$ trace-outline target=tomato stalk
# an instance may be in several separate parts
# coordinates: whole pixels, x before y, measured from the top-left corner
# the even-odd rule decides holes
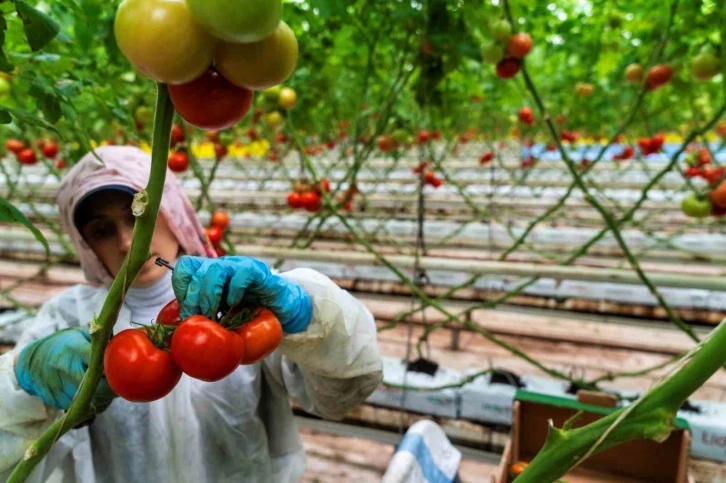
[[[592,455],[632,439],[653,439],[657,441],[665,441],[673,427],[673,421],[678,410],[685,400],[726,363],[726,355],[723,350],[726,339],[726,319],[706,339],[683,358],[679,369],[664,381],[652,388],[634,403],[584,427],[575,429],[551,427],[545,445],[515,482],[520,483],[554,481]]]
[[[18,483],[26,480],[36,466],[50,450],[55,442],[71,429],[95,416],[97,410],[90,405],[99,381],[103,373],[103,360],[105,348],[111,335],[126,293],[143,266],[149,258],[149,250],[156,223],[165,181],[171,129],[174,112],[166,84],[158,83],[158,88],[152,145],[152,160],[149,181],[146,189],[135,196],[133,207],[136,220],[131,247],[127,256],[109,291],[100,313],[89,325],[92,343],[91,356],[88,370],[71,405],[65,415],[56,421],[33,443],[28,447],[23,458],[18,464],[8,479],[7,483]]]

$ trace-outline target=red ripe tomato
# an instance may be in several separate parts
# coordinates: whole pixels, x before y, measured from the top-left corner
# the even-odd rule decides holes
[[[180,312],[180,308],[179,303],[177,299],[173,299],[163,307],[156,317],[156,324],[161,325],[166,325],[177,326],[181,321]]]
[[[214,145],[214,149],[216,158],[221,160],[222,159],[226,157],[228,153],[228,150],[226,146],[220,143],[215,143]]]
[[[64,160],[60,159],[56,161],[56,168],[60,170],[65,168],[66,165]]]
[[[220,243],[223,237],[223,231],[220,227],[216,226],[213,226],[206,228],[206,233],[211,243],[216,246]]]
[[[336,144],[335,143],[335,142],[331,140],[326,143],[326,147],[330,150],[334,149]]]
[[[507,47],[507,52],[509,56],[520,59],[524,58],[531,50],[533,46],[533,41],[530,35],[525,33],[517,33],[510,38]]]
[[[215,211],[211,218],[211,225],[218,227],[222,230],[225,230],[229,226],[230,220],[229,214],[223,211]]]
[[[513,58],[506,58],[496,64],[496,73],[499,78],[504,79],[508,79],[514,77],[519,71],[521,67],[521,63],[519,59]]]
[[[488,151],[488,152],[482,155],[479,159],[480,164],[484,164],[488,163],[492,160],[494,155],[492,151]]]
[[[638,140],[638,144],[643,154],[649,154],[652,152],[653,148],[652,140],[648,138],[642,138]]]
[[[714,168],[703,168],[701,172],[701,176],[706,180],[707,180],[710,185],[714,185],[721,181],[724,175],[726,169],[722,166]]]
[[[177,144],[184,142],[186,138],[184,130],[182,126],[178,124],[174,124],[172,128],[170,138],[172,147]]]
[[[168,166],[171,171],[179,173],[186,171],[189,165],[189,159],[187,153],[180,151],[178,151],[171,154],[168,159]]]
[[[294,192],[289,193],[287,197],[287,203],[290,208],[294,209],[301,208],[303,207],[301,194],[298,193],[293,191]]]
[[[692,178],[700,175],[702,173],[701,172],[700,168],[696,167],[688,167],[685,172],[685,176],[689,178]]]
[[[172,355],[167,351],[154,346],[144,329],[127,329],[115,335],[110,341],[105,350],[104,357],[104,371],[109,385],[113,391],[121,397],[132,402],[148,402],[160,399],[170,393],[181,378],[181,371],[172,360]]]
[[[714,206],[721,208],[726,208],[726,181],[722,181],[718,186],[711,191],[710,195],[710,199]]]
[[[23,150],[24,150],[26,146],[24,142],[16,139],[8,139],[5,146],[7,151],[12,152],[17,155]]]
[[[656,152],[660,151],[664,143],[664,136],[661,134],[657,134],[651,138],[651,149],[655,152]]]
[[[272,353],[279,345],[282,339],[283,333],[281,325],[279,321],[276,317],[269,309],[263,308],[257,310],[254,318],[234,331],[244,340],[244,355],[240,364],[253,364],[263,359]]]
[[[430,184],[435,188],[437,188],[441,186],[442,182],[442,180],[438,178],[434,178]]]
[[[251,90],[234,85],[213,69],[209,69],[201,76],[194,80],[185,84],[169,85],[169,91],[172,102],[179,115],[191,124],[202,129],[213,130],[221,130],[232,126],[241,120],[248,112],[252,104],[253,94]]]
[[[330,185],[329,181],[325,178],[322,178],[319,185],[317,185],[313,186],[313,190],[318,196],[322,196],[322,191],[326,192],[326,193],[330,192]],[[321,192],[321,188],[322,186],[322,190]]]
[[[431,135],[430,135],[429,131],[424,129],[424,130],[419,131],[417,135],[417,143],[420,144],[427,142],[431,139]]]
[[[59,148],[57,143],[50,142],[43,145],[42,150],[43,155],[47,158],[52,159],[56,157],[59,151]]]
[[[633,147],[628,145],[624,147],[623,152],[621,155],[622,160],[623,159],[629,159],[633,157],[635,153],[634,154],[634,149]]]
[[[669,65],[659,64],[650,68],[647,75],[647,86],[650,91],[654,90],[668,83],[671,79],[673,75],[673,69]]]
[[[531,125],[534,121],[534,117],[532,109],[528,107],[524,107],[519,110],[518,115],[518,119],[523,123]]]
[[[240,364],[244,356],[244,344],[242,338],[236,333],[202,315],[195,315],[186,319],[176,328],[171,341],[171,357],[175,364],[186,374],[194,378],[209,382],[214,382],[222,379],[232,373]]]
[[[435,130],[433,134],[433,139],[436,140],[441,140],[442,136],[442,134],[440,130]]]
[[[226,254],[225,250],[220,247],[215,247],[215,252],[219,258],[220,257],[225,256]]]
[[[378,147],[381,152],[386,153],[393,152],[396,148],[396,143],[394,139],[390,136],[386,135],[382,135],[377,138],[376,141]]]
[[[432,184],[436,177],[434,172],[430,170],[426,170],[424,174],[424,182],[427,184]]]
[[[20,163],[26,165],[32,165],[37,162],[37,158],[35,153],[32,149],[28,148],[21,151],[17,154],[17,158]]]
[[[300,195],[300,203],[303,208],[307,211],[312,212],[317,212],[321,207],[321,200],[320,195],[314,192],[307,192]]]

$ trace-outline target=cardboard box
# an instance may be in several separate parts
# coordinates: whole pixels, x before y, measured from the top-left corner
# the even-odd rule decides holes
[[[650,440],[634,440],[612,448],[588,458],[584,463],[559,479],[563,483],[686,483],[690,438],[685,420],[677,419],[676,424],[678,429],[674,430],[666,441],[660,443]],[[575,427],[584,426],[610,413],[616,409],[592,405],[575,400],[518,391],[513,408],[513,421],[510,439],[506,446],[495,483],[506,483],[510,482],[510,468],[514,463],[531,461],[544,444],[548,433],[548,421],[552,420],[556,427],[562,427],[566,421],[579,411],[584,411],[582,417],[575,423]],[[590,396],[590,403],[598,398]]]

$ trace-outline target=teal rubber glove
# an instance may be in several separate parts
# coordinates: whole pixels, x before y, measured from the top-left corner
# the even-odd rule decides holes
[[[15,372],[20,387],[28,393],[41,398],[46,405],[64,410],[68,409],[76,393],[89,364],[91,349],[91,340],[86,328],[74,328],[60,331],[31,343],[21,351],[16,363]],[[105,410],[116,396],[109,387],[104,376],[100,381],[92,402],[98,412]]]
[[[197,314],[213,317],[223,301],[230,308],[240,304],[257,305],[270,309],[280,321],[283,331],[287,333],[299,333],[306,329],[312,319],[312,303],[310,298],[300,285],[273,274],[264,262],[248,257],[227,256],[215,259],[189,256],[183,256],[177,262],[172,278],[173,289],[181,308],[180,314],[182,318]]]

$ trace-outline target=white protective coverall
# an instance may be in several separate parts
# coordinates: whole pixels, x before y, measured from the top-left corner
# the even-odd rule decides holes
[[[305,468],[305,456],[289,402],[291,398],[307,411],[329,419],[339,419],[371,393],[382,380],[382,367],[376,343],[376,331],[372,315],[361,303],[322,274],[308,269],[296,269],[280,275],[303,286],[313,302],[313,319],[304,333],[284,336],[280,348],[262,362],[248,366],[241,366],[231,375],[217,383],[206,383],[184,375],[175,389],[163,399],[146,404],[134,404],[118,398],[88,426],[72,430],[61,438],[31,476],[30,481],[87,483],[96,482],[138,483],[231,482],[289,482],[299,480]],[[76,285],[61,293],[45,304],[23,334],[16,349],[0,357],[0,481],[4,481],[29,444],[62,413],[44,405],[40,399],[26,393],[18,386],[13,365],[17,352],[31,341],[63,329],[88,323],[101,308],[108,289]],[[130,309],[123,305],[114,333],[130,327]],[[158,301],[160,310],[168,299]]]

